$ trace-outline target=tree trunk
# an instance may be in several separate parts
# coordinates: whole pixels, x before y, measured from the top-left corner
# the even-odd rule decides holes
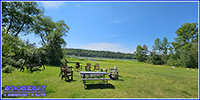
[[[18,31],[15,35],[15,37],[19,34],[23,27],[25,23],[26,22],[24,22]]]
[[[46,43],[43,38],[44,37],[40,36],[44,44]]]

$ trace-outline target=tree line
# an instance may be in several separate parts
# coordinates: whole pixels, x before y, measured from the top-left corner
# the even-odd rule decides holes
[[[111,58],[126,59],[134,59],[134,55],[130,53],[113,52],[109,51],[102,51],[92,50],[78,49],[68,48],[64,48],[63,51],[65,55],[72,55],[86,57],[98,57]]]
[[[143,62],[151,63],[157,65],[161,65],[166,64],[171,66],[175,66],[179,67],[180,66],[190,68],[198,68],[198,24],[196,23],[186,23],[182,25],[181,26],[181,27],[177,29],[175,33],[178,36],[174,38],[174,42],[171,42],[171,44],[165,36],[162,40],[158,38],[154,41],[154,45],[152,46],[153,50],[151,51],[148,50],[146,45],[144,43],[143,47],[140,45],[138,45],[136,51],[134,52],[135,56],[138,61]]]

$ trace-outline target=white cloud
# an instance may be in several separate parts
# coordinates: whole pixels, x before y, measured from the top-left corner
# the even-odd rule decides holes
[[[123,47],[118,43],[114,44],[108,43],[93,43],[91,44],[85,45],[80,47],[80,48],[92,50],[100,50],[109,51],[118,52],[129,53],[133,53],[134,51],[135,50],[127,49]]]
[[[79,4],[75,4],[80,8],[82,8]]]
[[[117,35],[110,35],[110,37],[117,37]]]
[[[124,21],[123,19],[119,20],[113,22],[115,23],[120,23]]]
[[[42,2],[43,6],[48,9],[59,8],[57,7],[61,6],[65,4],[62,2]]]

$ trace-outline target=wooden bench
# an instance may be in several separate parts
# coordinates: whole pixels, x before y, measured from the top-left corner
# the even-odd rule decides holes
[[[40,64],[34,63],[30,63],[32,64],[27,64],[27,69],[31,68],[30,69],[32,73],[33,71],[33,69],[39,68],[43,66]],[[43,67],[45,70],[44,64]]]
[[[116,65],[115,64],[114,68],[108,68],[110,69],[109,74],[108,76],[112,79],[118,79],[119,73],[119,72]]]
[[[85,81],[90,80],[103,80],[102,84],[103,83],[106,87],[107,86],[104,81],[107,81],[107,85],[108,84],[108,80],[110,80],[110,78],[83,78],[82,80],[84,88],[85,88],[85,84],[86,85]]]

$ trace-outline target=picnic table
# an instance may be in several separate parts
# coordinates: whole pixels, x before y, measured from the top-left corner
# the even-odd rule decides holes
[[[90,71],[80,71],[80,74],[83,76],[82,80],[84,89],[86,84],[85,81],[90,80],[99,80],[103,81],[103,83],[106,87],[107,85],[105,83],[106,80],[108,85],[108,80],[110,80],[110,78],[105,78],[105,75],[109,73],[105,72],[101,72],[97,71],[94,72]],[[96,77],[92,78],[90,77],[86,78],[86,76],[102,76],[102,78],[94,78]]]
[[[101,68],[102,73],[104,69],[106,73],[107,72],[107,68]]]

